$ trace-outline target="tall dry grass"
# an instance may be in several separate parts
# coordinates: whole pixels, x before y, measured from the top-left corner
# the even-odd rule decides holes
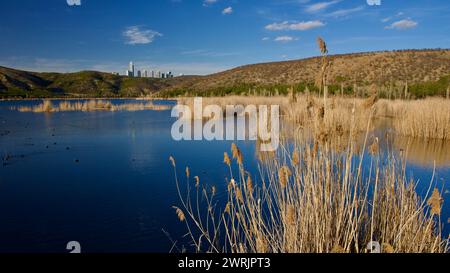
[[[371,130],[375,128],[376,124],[375,120],[388,118],[392,121],[391,126],[398,135],[426,139],[433,139],[450,140],[450,102],[442,98],[431,98],[413,101],[407,100],[378,100],[376,94],[367,99],[331,96],[325,100],[317,96],[309,94],[291,94],[287,96],[275,96],[271,97],[257,96],[245,96],[211,97],[203,98],[203,108],[207,105],[216,105],[221,106],[225,116],[226,105],[257,105],[279,105],[284,119],[289,123],[306,130],[316,130],[321,129],[322,134],[332,135],[348,133],[351,126],[355,132],[365,132],[370,120]],[[194,110],[193,98],[179,98],[177,103],[189,106]]]
[[[291,125],[299,129],[318,132],[323,137],[334,135],[338,135],[349,134],[351,125],[356,132],[363,132],[367,130],[367,125],[370,118],[376,110],[373,106],[376,104],[370,100],[342,98],[340,97],[331,97],[326,100],[312,95],[297,95],[291,94],[288,96],[275,96],[271,97],[257,96],[240,96],[218,97],[209,97],[203,98],[203,109],[208,105],[216,105],[222,107],[223,116],[227,116],[227,106],[241,105],[245,107],[249,105],[254,105],[258,107],[260,105],[276,105],[280,106],[281,115],[286,124]],[[190,109],[195,109],[194,102],[194,98],[178,98],[178,104],[190,106]],[[245,115],[245,112],[237,113],[238,116]],[[326,105],[324,107],[324,101],[326,101]]]
[[[361,253],[367,252],[369,242],[376,241],[383,245],[383,252],[414,253],[428,252],[439,253],[448,251],[448,240],[442,238],[440,222],[440,210],[442,203],[439,191],[433,190],[430,183],[428,200],[421,199],[415,191],[416,183],[408,180],[395,158],[391,157],[389,165],[382,165],[376,158],[372,160],[370,176],[365,176],[360,163],[351,163],[355,153],[350,149],[346,154],[338,155],[327,149],[326,145],[315,148],[308,145],[298,145],[291,151],[284,149],[273,158],[261,162],[262,173],[258,182],[251,173],[247,172],[237,156],[233,162],[225,160],[230,169],[230,178],[228,182],[228,202],[219,210],[215,200],[216,188],[202,188],[198,180],[187,188],[196,192],[185,197],[177,184],[182,204],[176,211],[179,219],[185,223],[196,252],[258,253],[328,253],[332,252]],[[195,195],[200,196],[207,202],[205,207],[190,197]]]
[[[391,101],[383,100],[380,105],[383,109],[384,114],[393,118],[393,128],[400,135],[418,138],[450,140],[450,102],[442,98],[428,98],[423,100],[399,100]]]
[[[359,253],[367,252],[367,246],[374,241],[379,242],[383,252],[410,253],[441,253],[449,251],[449,240],[442,237],[442,227],[441,216],[442,198],[438,189],[434,189],[432,177],[425,198],[421,198],[416,191],[417,181],[409,180],[405,172],[405,167],[392,151],[381,157],[378,138],[369,139],[367,133],[361,150],[357,148],[352,137],[348,138],[343,151],[335,151],[334,145],[338,138],[332,137],[311,139],[309,134],[298,133],[292,143],[286,143],[275,153],[261,153],[259,157],[259,173],[250,173],[244,166],[244,155],[234,143],[230,153],[224,153],[224,162],[230,173],[227,182],[227,203],[222,205],[216,197],[217,188],[201,184],[198,177],[193,181],[187,176],[186,191],[183,191],[177,176],[175,160],[170,158],[175,170],[176,183],[181,204],[176,210],[177,216],[186,225],[192,244],[197,252],[256,253],[328,253],[332,252]],[[354,122],[358,111],[353,110],[349,122],[350,137],[358,130]],[[321,135],[320,128],[312,127],[312,135]],[[371,116],[365,128],[370,128]],[[369,159],[369,166],[362,163]],[[372,157],[366,159],[368,152]]]
[[[335,135],[342,135],[349,132],[351,127],[355,132],[363,132],[367,130],[367,125],[372,118],[373,120],[375,113],[374,103],[370,100],[345,98],[334,96],[324,100],[315,96],[307,95],[305,96],[297,96],[296,100],[285,105],[282,108],[285,120],[292,122],[297,125],[302,129],[315,131],[322,134]]]
[[[226,112],[227,106],[234,106],[241,105],[245,107],[249,105],[253,105],[257,106],[262,105],[279,105],[282,109],[283,106],[288,104],[289,99],[284,96],[275,96],[271,97],[263,96],[228,96],[224,97],[202,97],[203,108],[209,105],[216,105],[222,108],[223,115],[226,116]],[[182,97],[180,98],[176,98],[179,105],[184,105],[189,106],[192,111],[197,110],[201,110],[195,108],[194,101],[194,97]],[[244,113],[237,112],[236,115],[243,115]],[[194,118],[194,114],[190,117]]]
[[[98,111],[132,111],[155,110],[169,110],[171,106],[163,105],[157,105],[151,102],[133,103],[127,103],[115,104],[110,101],[100,100],[78,101],[74,102],[68,101],[63,101],[56,104],[49,100],[44,100],[43,102],[35,106],[30,107],[28,106],[22,106],[17,108],[18,111],[23,112],[45,113],[60,112],[66,112],[81,111],[85,112]]]

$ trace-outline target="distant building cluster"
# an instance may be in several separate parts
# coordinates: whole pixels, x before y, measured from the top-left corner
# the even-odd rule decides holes
[[[166,73],[160,71],[146,70],[136,70],[133,62],[130,62],[128,70],[126,70],[125,75],[128,77],[147,78],[163,78],[161,79],[169,78],[173,78],[174,76],[172,72],[170,71]]]

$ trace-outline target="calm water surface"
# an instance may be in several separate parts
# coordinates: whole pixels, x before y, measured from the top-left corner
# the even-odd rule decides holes
[[[225,195],[225,180],[229,171],[223,164],[223,152],[229,150],[231,142],[177,142],[172,140],[170,132],[174,119],[170,117],[170,111],[112,112],[65,112],[48,114],[34,113],[22,113],[9,109],[14,106],[38,104],[38,100],[15,102],[0,102],[0,154],[2,158],[0,169],[0,252],[66,252],[66,244],[70,241],[80,241],[83,252],[168,252],[172,245],[163,229],[175,240],[180,239],[185,232],[184,225],[179,223],[171,206],[178,205],[172,167],[168,160],[169,155],[175,156],[181,177],[186,166],[190,167],[192,176],[199,175],[203,183],[218,186],[219,195]],[[433,168],[429,163],[433,157],[437,163],[436,183],[442,184],[444,180],[450,180],[449,145],[440,143],[415,143],[407,139],[397,141],[398,148],[407,147],[412,153],[407,172],[425,184],[417,190],[424,192],[431,178]],[[255,170],[256,155],[254,142],[237,143],[244,154],[247,168]],[[450,196],[445,193],[444,216],[444,223],[448,220]],[[113,103],[123,103],[127,100],[118,100]],[[158,103],[170,104],[174,102],[163,101]]]

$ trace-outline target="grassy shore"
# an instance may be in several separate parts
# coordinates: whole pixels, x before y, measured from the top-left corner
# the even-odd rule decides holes
[[[159,105],[155,104],[151,101],[146,102],[126,103],[119,103],[121,104],[114,103],[108,100],[98,100],[76,101],[67,101],[65,100],[58,103],[55,103],[50,100],[44,100],[43,102],[35,106],[21,106],[14,108],[16,110],[20,112],[48,113],[61,112],[65,112],[82,111],[86,112],[97,111],[138,111],[149,110],[160,111],[169,110],[172,108],[167,105]]]
[[[442,98],[428,98],[420,100],[378,100],[376,96],[365,99],[342,96],[330,96],[325,99],[314,95],[303,95],[275,96],[271,97],[259,96],[245,96],[211,97],[203,98],[203,105],[218,105],[222,107],[224,114],[227,105],[279,105],[284,120],[298,127],[315,131],[323,135],[331,135],[349,133],[350,128],[359,132],[366,132],[369,121],[372,130],[376,125],[376,119],[391,119],[392,128],[399,135],[417,138],[450,140],[450,100]],[[178,103],[189,106],[193,109],[193,98],[178,98]],[[350,126],[349,122],[354,123]]]
[[[403,159],[391,150],[381,152],[380,139],[369,134],[376,128],[379,120],[389,119],[393,130],[400,136],[417,137],[431,141],[450,141],[450,100],[432,98],[417,101],[401,100],[378,100],[376,96],[366,99],[333,96],[325,98],[311,95],[292,96],[204,98],[203,103],[221,105],[224,110],[226,105],[273,104],[280,105],[285,123],[290,125],[291,131],[282,130],[283,145],[274,153],[258,153],[260,173],[250,173],[243,164],[243,155],[236,145],[224,154],[224,164],[229,170],[227,204],[219,205],[216,195],[216,188],[202,184],[199,177],[192,178],[186,168],[187,184],[186,192],[176,176],[176,182],[181,205],[174,208],[177,216],[186,226],[195,252],[264,253],[365,253],[370,242],[379,242],[384,253],[444,253],[449,251],[449,239],[443,237],[441,213],[443,202],[441,189],[435,187],[434,178],[430,177],[427,193],[424,197],[417,194],[416,188],[419,182],[412,180],[407,176]],[[183,98],[178,102],[192,106],[192,98]],[[390,135],[385,135],[383,141],[391,141]],[[356,144],[363,135],[363,146]],[[175,158],[169,158],[176,170]]]

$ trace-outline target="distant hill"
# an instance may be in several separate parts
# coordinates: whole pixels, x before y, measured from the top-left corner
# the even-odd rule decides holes
[[[0,98],[9,98],[17,97],[26,98],[59,97],[134,97],[150,95],[161,90],[166,89],[174,85],[180,84],[184,81],[190,81],[196,77],[190,76],[169,79],[137,78],[132,78],[106,73],[91,71],[85,71],[74,73],[41,73],[22,71],[4,67],[0,67]]]
[[[447,88],[450,74],[450,50],[410,50],[360,53],[328,56],[332,64],[329,70],[329,84],[333,85],[351,87],[355,84],[359,86],[367,86],[374,84],[379,86],[386,85],[403,85],[407,83],[412,87],[427,87],[439,82]],[[172,93],[180,93],[188,89],[196,93],[208,92],[221,93],[219,89],[223,89],[230,93],[244,91],[249,88],[274,88],[282,89],[289,86],[313,84],[320,69],[321,61],[319,57],[299,60],[257,64],[243,66],[230,70],[200,78],[196,78],[194,82],[190,81],[186,82],[184,86],[174,86],[179,90],[171,90]]]
[[[21,71],[0,67],[0,97],[61,97],[132,97],[144,95],[155,94],[162,96],[174,96],[187,94],[210,95],[240,94],[246,92],[250,89],[265,89],[282,91],[291,86],[295,87],[299,90],[306,86],[313,86],[320,67],[320,57],[299,60],[257,64],[238,67],[230,70],[206,76],[188,76],[169,79],[131,78],[93,71],[87,71],[66,74],[50,73],[38,73]],[[411,50],[376,52],[335,55],[328,57],[332,64],[329,71],[329,84],[338,87],[344,86],[348,89],[355,85],[362,86],[368,86],[374,84],[378,86],[403,86],[407,84],[419,96],[445,93],[446,88],[450,85],[450,50],[446,49]]]

